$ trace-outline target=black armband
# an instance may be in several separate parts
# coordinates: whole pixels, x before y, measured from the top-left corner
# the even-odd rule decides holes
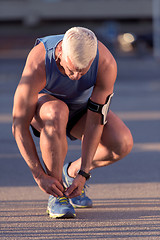
[[[99,113],[102,115],[102,125],[105,125],[107,122],[107,114],[109,110],[110,105],[112,96],[115,94],[113,93],[108,96],[105,104],[99,104],[94,102],[90,99],[89,98],[88,104],[88,108],[89,110],[94,112]]]

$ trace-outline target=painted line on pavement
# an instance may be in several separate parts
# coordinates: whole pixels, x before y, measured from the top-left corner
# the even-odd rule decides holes
[[[134,111],[128,112],[129,111],[125,112],[115,112],[122,120],[133,121],[141,121],[156,120],[160,120],[160,111]],[[10,114],[0,114],[0,123],[11,123],[12,121],[12,115]]]
[[[160,142],[156,142],[158,143],[135,143],[133,148],[132,152],[160,152]],[[20,153],[1,153],[0,155],[0,159],[7,159],[18,158],[22,158]],[[68,151],[81,151],[81,145],[69,145],[68,147]],[[40,153],[40,150],[37,151]]]

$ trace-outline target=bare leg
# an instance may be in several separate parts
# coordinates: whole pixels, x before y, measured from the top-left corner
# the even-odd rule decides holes
[[[47,172],[49,175],[54,177],[62,183],[62,170],[65,157],[66,157],[68,145],[67,146],[66,131],[66,126],[67,124],[69,111],[67,105],[63,102],[57,99],[52,96],[46,94],[40,95],[40,96],[37,108],[36,115],[31,123],[36,129],[40,131],[40,147],[42,155],[43,160],[46,167]]]
[[[104,128],[100,143],[95,154],[90,170],[94,169],[94,168],[106,166],[115,162],[123,158],[130,153],[131,150],[133,145],[133,141],[132,136],[129,129],[126,126],[111,110],[108,114],[108,121]],[[72,135],[81,139],[83,135],[83,129],[82,125],[84,127],[85,115],[74,127],[71,132]],[[74,177],[77,175],[77,171],[80,169],[81,163],[81,158],[79,158],[79,159],[72,163],[69,168],[68,171],[69,176]]]

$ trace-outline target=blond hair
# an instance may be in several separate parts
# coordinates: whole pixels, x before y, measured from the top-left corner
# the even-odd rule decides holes
[[[96,55],[97,51],[97,39],[94,33],[90,30],[86,28],[80,27],[74,27],[70,29],[65,33],[62,43],[62,53],[66,61],[67,61],[67,57],[69,57],[71,61],[74,66],[80,69],[84,69],[85,68],[89,65],[90,61],[94,59]]]

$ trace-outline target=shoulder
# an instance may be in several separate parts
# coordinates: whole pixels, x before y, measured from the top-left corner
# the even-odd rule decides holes
[[[116,62],[114,58],[108,49],[99,41],[98,43],[99,57],[98,69],[96,82],[92,95],[92,100],[98,102],[102,104],[104,104],[106,100],[106,97],[112,93],[113,93],[115,81],[116,81],[117,73],[117,66]]]
[[[107,70],[108,68],[112,68],[113,71],[117,71],[117,65],[116,61],[111,53],[108,49],[102,42],[98,41],[99,58],[99,67],[98,65],[99,70]]]
[[[29,53],[27,58],[26,65],[24,66],[31,67],[33,71],[38,69],[44,66],[45,68],[45,52],[46,54],[45,48],[43,44],[44,43],[39,43],[39,44],[32,48],[32,49]]]
[[[105,45],[103,45],[99,40],[98,44],[99,56],[98,70],[96,84],[97,85],[101,86],[103,88],[112,88],[112,90],[117,76],[117,64],[113,56],[110,51],[109,51]]]
[[[30,76],[30,79],[34,77],[34,79],[40,82],[40,80],[45,81],[45,51],[46,53],[43,43],[40,43],[32,49],[28,55],[24,69],[22,76],[26,75]]]
[[[28,55],[25,66],[24,67],[20,82],[18,85],[19,86],[23,85],[22,86],[24,87],[19,89],[21,89],[25,88],[29,90],[34,89],[35,93],[37,93],[45,87],[46,83],[45,64],[45,50],[43,44],[40,43],[32,49]]]

